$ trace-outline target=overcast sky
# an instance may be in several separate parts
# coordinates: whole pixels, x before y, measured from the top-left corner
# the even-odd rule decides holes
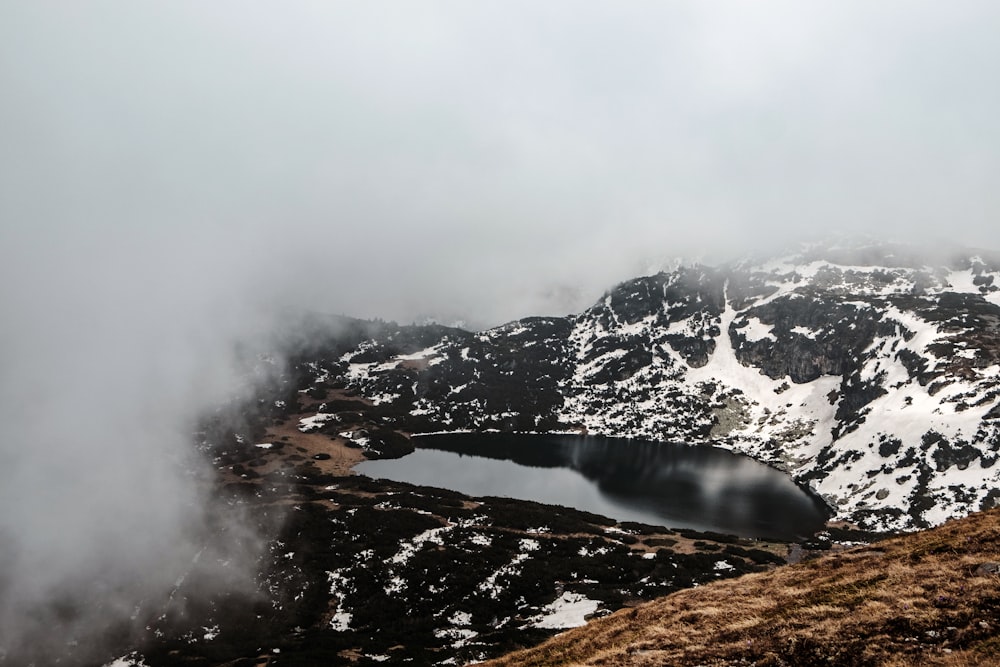
[[[226,286],[269,280],[285,300],[289,282],[319,310],[403,319],[439,313],[490,322],[562,307],[568,289],[580,289],[585,303],[608,286],[666,258],[717,253],[840,229],[999,246],[1000,88],[995,82],[1000,55],[1000,7],[994,2],[453,2],[32,2],[4,2],[0,24],[0,168],[5,244],[46,263],[45,249],[91,239],[93,259],[170,251],[174,271],[213,256],[216,265],[199,277]]]
[[[171,465],[181,459],[197,411],[232,391],[231,342],[266,330],[277,305],[405,321],[429,315],[481,324],[582,308],[614,283],[677,257],[714,257],[842,232],[1000,248],[1000,3],[986,1],[530,2],[132,1],[2,0],[0,12],[0,629],[53,591],[108,568],[146,569],[151,587],[175,576],[162,562],[188,554],[193,488]]]

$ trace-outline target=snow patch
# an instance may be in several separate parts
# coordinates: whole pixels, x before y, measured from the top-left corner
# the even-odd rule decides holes
[[[145,661],[144,656],[136,652],[133,652],[105,664],[103,667],[148,667],[148,665]]]
[[[543,608],[542,614],[534,618],[530,624],[532,627],[544,629],[564,629],[578,627],[587,624],[586,617],[596,612],[599,607],[599,602],[591,600],[580,594],[566,591],[550,604]]]
[[[307,433],[317,430],[323,426],[327,422],[337,420],[337,415],[332,413],[324,413],[320,412],[310,417],[300,419],[298,429],[300,432]]]

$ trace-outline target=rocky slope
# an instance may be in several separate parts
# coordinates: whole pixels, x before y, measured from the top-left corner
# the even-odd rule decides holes
[[[530,317],[479,333],[436,327],[371,326],[340,349],[315,349],[297,359],[301,382],[315,395],[340,387],[370,400],[384,428],[418,432],[492,429],[541,432],[574,431],[726,447],[784,469],[827,499],[838,516],[872,530],[919,528],[996,504],[1000,492],[1000,330],[1000,258],[983,253],[959,253],[930,263],[903,246],[839,247],[825,245],[780,258],[749,260],[717,267],[693,266],[625,281],[584,312],[570,317]],[[401,454],[407,445],[384,446],[367,431],[350,432],[375,455]],[[321,405],[303,428],[336,429],[335,406]]]
[[[471,498],[449,491],[324,472],[342,444],[331,440],[314,455],[310,442],[284,436],[271,443],[238,443],[211,450],[226,473],[217,492],[233,506],[258,523],[258,533],[269,536],[260,553],[255,593],[235,592],[186,571],[167,600],[148,600],[134,610],[133,621],[104,639],[105,657],[93,660],[94,638],[85,646],[74,637],[56,638],[26,655],[0,655],[0,665],[61,664],[112,667],[374,665],[378,664],[453,665],[483,660],[538,643],[569,627],[680,589],[771,568],[785,561],[788,544],[618,522],[588,513],[503,498]],[[828,541],[816,549],[837,548]]]

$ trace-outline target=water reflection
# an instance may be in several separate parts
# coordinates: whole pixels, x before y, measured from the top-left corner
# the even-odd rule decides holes
[[[418,451],[401,459],[365,462],[357,468],[362,474],[418,484],[447,488],[477,496],[498,495],[572,507],[616,518],[672,527],[685,527],[754,537],[792,539],[814,533],[830,515],[823,502],[803,490],[787,476],[749,458],[715,448],[588,436],[497,434],[440,434],[418,438]]]

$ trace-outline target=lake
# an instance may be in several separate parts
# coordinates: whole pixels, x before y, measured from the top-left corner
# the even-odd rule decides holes
[[[673,528],[690,528],[764,539],[799,539],[821,530],[830,513],[825,504],[786,475],[748,457],[717,448],[629,439],[571,435],[479,434],[464,433],[415,437],[416,451],[399,459],[364,461],[354,469],[366,476],[454,490],[472,496],[500,496],[570,507],[614,518]]]

